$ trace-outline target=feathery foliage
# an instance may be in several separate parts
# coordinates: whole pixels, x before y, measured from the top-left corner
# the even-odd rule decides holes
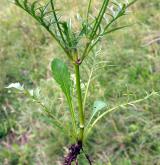
[[[105,102],[99,101],[95,102],[93,112],[89,121],[86,126],[85,119],[85,105],[88,89],[87,87],[85,95],[84,100],[83,99],[81,81],[80,67],[84,60],[90,53],[94,51],[95,46],[99,43],[104,36],[110,33],[114,32],[123,28],[127,27],[127,25],[117,27],[115,24],[120,18],[128,14],[128,9],[136,0],[130,2],[126,1],[121,3],[116,0],[103,0],[96,16],[91,12],[93,1],[89,0],[87,8],[87,12],[85,16],[81,16],[80,23],[80,28],[75,31],[70,18],[69,21],[65,21],[56,7],[55,1],[51,0],[46,2],[36,1],[30,2],[27,0],[15,0],[15,4],[32,16],[38,23],[46,29],[57,42],[64,51],[66,55],[69,59],[71,63],[75,70],[76,86],[77,105],[78,109],[78,113],[76,112],[72,97],[70,91],[71,86],[70,75],[66,66],[60,59],[53,60],[51,67],[53,76],[56,81],[60,86],[66,97],[70,111],[71,116],[73,133],[75,138],[76,144],[71,146],[69,155],[66,157],[64,165],[71,165],[71,162],[75,161],[78,162],[77,157],[83,149],[84,137],[87,137],[90,130],[94,127],[96,123],[106,115],[116,109],[130,105],[138,103],[147,99],[153,95],[158,95],[154,92],[146,96],[145,98],[125,103],[106,110],[102,111],[106,106]],[[80,43],[84,38],[87,42],[80,44]],[[86,156],[86,157],[91,165],[90,159]],[[78,120],[76,120],[75,116],[78,116]],[[90,81],[89,79],[88,86],[89,86]]]
[[[75,52],[78,52],[79,63],[81,63],[85,58],[92,50],[99,41],[107,34],[121,29],[127,26],[116,27],[112,27],[113,24],[123,16],[124,16],[128,13],[128,9],[136,0],[129,2],[128,1],[121,3],[114,0],[103,0],[99,11],[96,17],[91,14],[92,0],[89,1],[88,6],[86,17],[82,17],[80,23],[82,28],[76,31],[73,30],[72,22],[69,18],[69,21],[64,21],[60,14],[60,10],[56,9],[55,5],[55,1],[49,0],[46,2],[36,1],[30,2],[27,0],[15,0],[15,4],[24,10],[29,14],[45,28],[58,43],[65,52],[71,61],[76,62]],[[82,51],[82,47],[79,47],[79,43],[84,37],[88,42],[83,45],[84,49]]]

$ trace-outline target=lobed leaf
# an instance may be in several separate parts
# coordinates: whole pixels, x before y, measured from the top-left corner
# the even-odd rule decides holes
[[[126,108],[128,106],[132,106],[136,104],[144,101],[148,99],[153,96],[159,96],[159,93],[154,91],[153,92],[149,94],[147,92],[147,94],[144,98],[136,100],[135,100],[128,102],[118,105],[106,110],[97,117],[93,122],[88,124],[85,133],[86,131],[86,138],[88,134],[91,130],[97,123],[99,121],[106,115],[108,115],[108,114],[121,108]]]

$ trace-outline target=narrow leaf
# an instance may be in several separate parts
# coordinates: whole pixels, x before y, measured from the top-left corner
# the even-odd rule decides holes
[[[102,34],[102,36],[116,31],[123,29],[132,25],[127,25],[125,26],[117,27],[107,31]]]
[[[35,13],[36,9],[35,9],[37,2],[38,4],[38,1],[34,1],[31,6],[31,12],[33,15],[34,16],[36,15],[36,11]]]

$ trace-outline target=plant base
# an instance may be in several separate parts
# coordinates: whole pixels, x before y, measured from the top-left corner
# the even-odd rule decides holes
[[[73,162],[77,163],[75,164],[78,165],[78,161],[77,158],[79,154],[80,156],[82,150],[84,152],[83,150],[83,146],[81,141],[78,141],[77,144],[74,144],[70,146],[68,155],[65,157],[64,164],[62,165],[71,165],[72,161]],[[85,154],[86,158],[88,161],[90,165],[92,165],[92,163],[88,155],[84,153]]]

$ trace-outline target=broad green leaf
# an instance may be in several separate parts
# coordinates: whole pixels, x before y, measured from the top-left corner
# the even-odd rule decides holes
[[[76,136],[76,123],[75,112],[73,106],[71,94],[71,89],[72,83],[70,77],[70,73],[69,73],[67,65],[64,63],[59,59],[54,59],[52,62],[51,67],[53,75],[53,76],[55,80],[60,86],[65,95],[66,96],[70,111],[71,115],[72,123],[74,131],[73,136],[77,137]]]
[[[71,91],[70,93],[71,88],[71,84],[70,73],[69,73],[67,65],[64,63],[59,59],[54,59],[52,62],[51,67],[53,75],[53,76],[55,80],[60,86],[62,90],[67,98],[67,101],[71,100]]]

